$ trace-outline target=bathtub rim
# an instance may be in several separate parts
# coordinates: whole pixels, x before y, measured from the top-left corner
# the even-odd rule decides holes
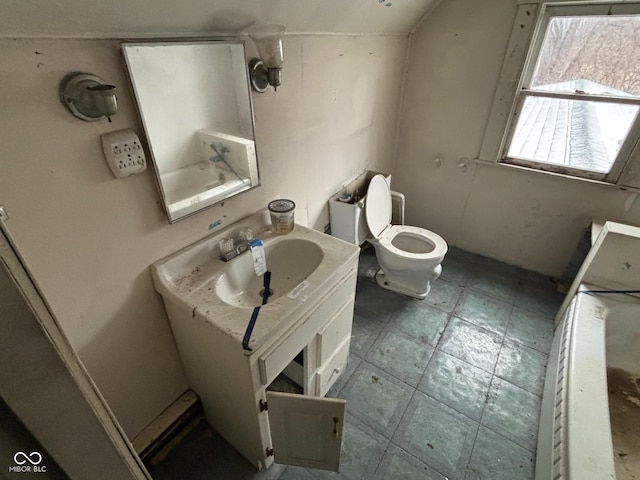
[[[599,480],[605,478],[615,479],[614,455],[610,424],[606,369],[606,318],[609,310],[598,294],[577,293],[569,304],[555,331],[549,358],[542,400],[536,459],[536,480],[562,479]],[[588,284],[581,284],[578,291],[598,289]],[[559,471],[563,476],[554,476],[554,468],[556,475]]]

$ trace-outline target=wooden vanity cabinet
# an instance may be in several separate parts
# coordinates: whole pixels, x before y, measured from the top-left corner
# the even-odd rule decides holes
[[[338,471],[346,402],[340,399],[323,397],[344,371],[347,363],[352,327],[357,269],[357,258],[336,272],[335,280],[314,298],[307,298],[293,314],[296,320],[283,322],[288,326],[252,352],[243,351],[237,341],[220,329],[190,313],[174,311],[180,307],[166,301],[166,306],[190,386],[200,396],[208,423],[258,469],[269,467],[274,462]],[[300,385],[300,393],[274,391],[274,381],[283,373]]]
[[[345,406],[345,400],[323,397],[345,370],[348,357],[353,316],[356,277],[354,272],[341,279],[337,286],[329,292],[322,303],[258,357],[259,386],[255,389],[259,396],[265,394],[266,410],[260,413],[261,432],[269,432],[265,442],[266,454],[273,450],[273,458],[276,463],[296,465],[337,471],[339,466]],[[303,394],[296,394],[267,390],[280,373],[287,374],[292,368],[299,372],[288,377],[299,381]],[[270,464],[270,455],[265,455],[265,465]],[[302,363],[294,361],[302,352]]]

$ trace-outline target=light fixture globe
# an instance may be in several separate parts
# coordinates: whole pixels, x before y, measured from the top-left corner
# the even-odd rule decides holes
[[[248,32],[250,37],[255,43],[262,61],[267,69],[268,83],[275,88],[281,84],[282,78],[283,52],[282,39],[285,29],[284,25],[273,24],[268,25],[255,25]]]

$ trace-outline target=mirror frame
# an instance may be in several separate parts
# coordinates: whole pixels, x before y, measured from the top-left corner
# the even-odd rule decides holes
[[[255,121],[250,79],[250,74],[247,62],[246,49],[246,41],[238,40],[202,38],[183,38],[179,39],[166,39],[150,40],[146,39],[122,41],[120,47],[133,99],[134,97],[139,123],[142,128],[153,168],[158,189],[163,208],[168,219],[171,224],[200,212],[205,209],[221,203],[237,195],[261,186],[261,182],[255,130]],[[253,150],[255,157],[255,171],[256,181],[239,190],[220,198],[216,195],[207,198],[205,194],[214,190],[209,190],[192,197],[203,197],[198,203],[198,208],[189,208],[186,213],[176,213],[171,211],[165,186],[160,171],[155,151],[150,139],[149,128],[136,87],[134,76],[125,49],[128,47],[143,46],[147,47],[152,46],[171,46],[208,45],[237,45],[242,47],[243,62],[244,66],[245,78],[241,87],[243,91],[247,92],[249,110],[247,113],[251,123]],[[201,130],[208,130],[204,126]]]

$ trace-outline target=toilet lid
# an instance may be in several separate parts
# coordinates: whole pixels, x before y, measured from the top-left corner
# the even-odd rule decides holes
[[[383,175],[378,174],[373,177],[369,184],[365,205],[365,213],[367,224],[371,233],[375,238],[379,238],[383,230],[390,224],[392,217],[392,201],[389,186]]]

